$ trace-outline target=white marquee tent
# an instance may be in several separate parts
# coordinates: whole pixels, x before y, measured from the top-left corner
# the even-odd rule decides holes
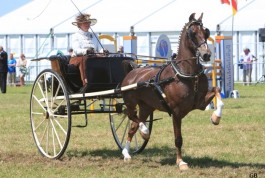
[[[49,54],[53,50],[59,50],[66,52],[71,43],[71,34],[78,30],[72,23],[79,11],[91,14],[93,18],[97,19],[98,23],[92,27],[93,31],[97,33],[114,35],[120,45],[122,42],[122,36],[129,34],[132,25],[137,36],[137,53],[141,55],[153,55],[155,50],[155,45],[159,35],[164,34],[168,35],[170,39],[172,49],[174,53],[177,48],[178,36],[183,26],[188,20],[190,14],[195,12],[198,17],[203,11],[204,15],[203,20],[204,25],[210,29],[213,38],[216,34],[216,26],[220,23],[222,35],[227,36],[233,36],[233,57],[235,72],[235,81],[240,80],[240,71],[236,64],[240,56],[241,51],[245,46],[249,47],[254,55],[263,60],[258,60],[255,66],[253,81],[258,80],[259,76],[263,74],[264,56],[263,43],[259,42],[258,35],[258,28],[265,28],[265,9],[265,0],[238,0],[238,11],[236,15],[232,17],[232,7],[226,4],[221,4],[221,0],[31,0],[26,4],[7,14],[0,16],[0,43],[9,52],[15,52],[18,54],[22,52],[26,53],[28,58],[33,58],[42,54]],[[51,43],[49,33],[52,28],[55,34],[54,43]],[[5,0],[5,3],[15,3],[14,0]],[[1,5],[0,9],[5,7]]]
[[[134,0],[73,0],[75,6],[71,0],[33,0],[25,5],[7,14],[0,18],[1,27],[0,34],[45,34],[49,33],[50,28],[54,28],[54,33],[71,33],[76,31],[76,27],[71,24],[74,20],[75,15],[79,13],[75,5],[83,12],[90,13],[92,17],[97,18],[98,22],[92,29],[96,32],[129,32],[130,26],[134,26],[136,32],[172,31],[176,31],[181,29],[191,13],[196,12],[198,14],[204,12],[204,23],[210,30],[215,31],[217,24],[221,24],[221,31],[232,31],[232,13],[231,6],[224,4],[219,0]],[[265,18],[265,0],[238,0],[238,12],[234,17],[234,24],[233,31],[239,31],[250,30],[255,31],[259,28],[263,28],[265,23],[264,16]]]

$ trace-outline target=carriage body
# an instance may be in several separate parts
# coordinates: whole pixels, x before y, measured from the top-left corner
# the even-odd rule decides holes
[[[126,60],[134,61],[129,57],[89,57],[86,61],[86,77],[88,81],[88,87],[86,92],[95,92],[113,89],[119,85],[122,81],[125,76],[125,73],[122,62]],[[77,93],[80,88],[82,87],[82,83],[78,67],[72,64],[69,64],[70,56],[52,56],[50,57],[52,69],[53,70],[60,74],[65,81],[67,86],[70,93]]]

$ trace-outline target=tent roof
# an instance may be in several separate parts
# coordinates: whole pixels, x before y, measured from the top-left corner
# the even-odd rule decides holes
[[[5,15],[0,18],[1,27],[0,34],[49,34],[50,28],[54,28],[54,33],[74,33],[77,29],[71,23],[75,20],[75,16],[79,13],[75,5],[82,11],[91,14],[92,18],[97,18],[98,23],[92,27],[94,32],[129,32],[130,26],[134,26],[135,32],[177,31],[181,30],[184,25],[188,20],[190,14],[196,11],[197,17],[203,12],[204,16],[203,21],[205,26],[214,32],[216,29],[216,25],[221,23],[221,31],[232,31],[232,7],[226,4],[221,4],[220,0],[143,0],[91,0],[87,1],[79,0],[74,0],[75,6],[70,0],[34,0]],[[234,18],[234,25],[233,30],[237,31],[258,30],[258,28],[263,28],[265,23],[262,17],[265,17],[265,13],[264,8],[265,4],[265,0],[238,0],[238,11]],[[12,3],[12,0],[8,2]]]

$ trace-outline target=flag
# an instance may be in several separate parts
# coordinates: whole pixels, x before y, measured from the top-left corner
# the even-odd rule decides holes
[[[230,0],[221,0],[222,5],[223,4],[227,4],[230,5]]]
[[[233,14],[234,16],[237,12],[237,0],[231,0],[231,2]]]

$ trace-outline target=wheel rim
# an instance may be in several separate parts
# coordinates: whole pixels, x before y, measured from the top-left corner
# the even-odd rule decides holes
[[[30,118],[32,130],[33,137],[37,147],[41,154],[46,157],[56,159],[61,157],[67,147],[69,141],[71,129],[71,113],[69,99],[66,89],[62,80],[60,76],[56,73],[50,70],[45,70],[39,74],[33,85],[31,96],[30,107]]]
[[[131,123],[133,121],[130,121],[126,113],[126,106],[125,106],[122,98],[116,99],[118,98],[112,98],[114,99],[110,99],[110,111],[117,111],[109,114],[111,128],[114,139],[120,150],[121,149],[122,150],[125,146],[127,138],[128,131]],[[134,136],[130,144],[130,152],[133,153],[139,153],[144,150],[148,142],[143,139],[140,134],[139,129],[136,134]],[[153,114],[151,114],[148,118],[146,124],[147,128],[149,128],[149,131],[151,135],[153,119]],[[119,106],[117,107],[114,106],[118,104]]]

